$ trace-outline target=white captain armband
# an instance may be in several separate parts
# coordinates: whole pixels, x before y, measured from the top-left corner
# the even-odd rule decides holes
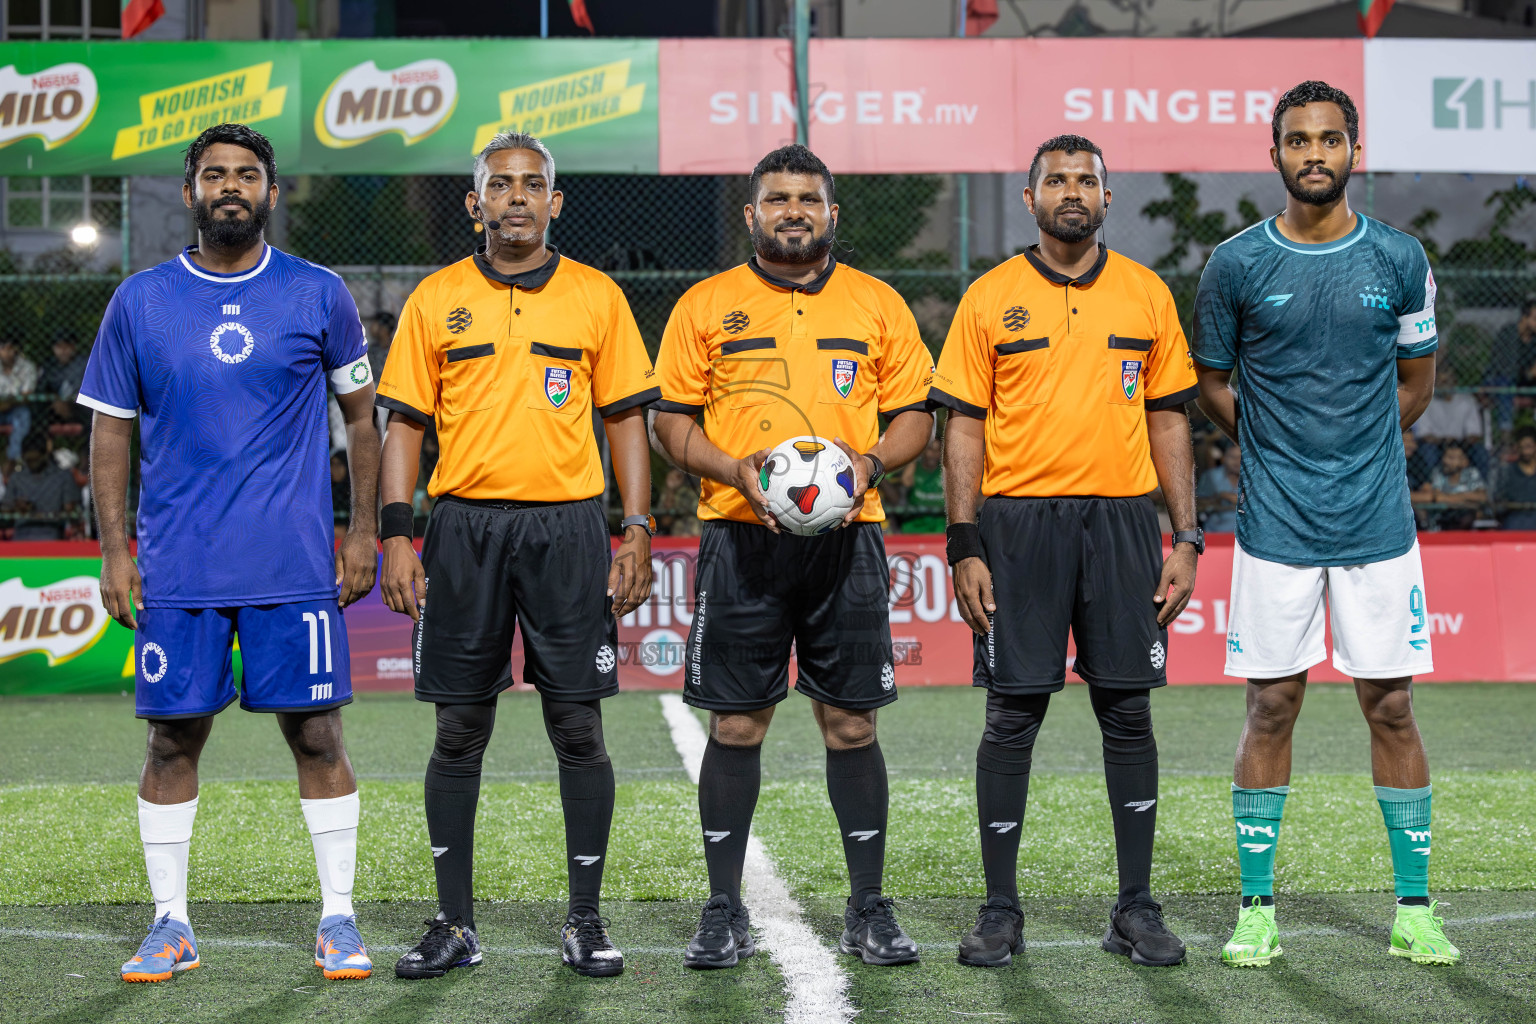
[[[373,379],[370,365],[366,357],[361,357],[355,361],[332,371],[329,376],[332,391],[338,395],[348,394],[372,383]]]

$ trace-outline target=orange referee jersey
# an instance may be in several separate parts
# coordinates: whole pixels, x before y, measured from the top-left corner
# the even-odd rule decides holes
[[[1075,280],[1055,272],[1030,248],[974,281],[961,300],[936,368],[931,400],[963,415],[985,419],[985,467],[981,493],[1021,497],[1080,496],[1124,497],[1148,493],[1157,487],[1144,412],[1177,407],[1197,396],[1196,379],[1171,292],[1152,271],[1101,246],[1095,265]]]
[[[891,286],[832,259],[826,271],[808,284],[799,285],[764,272],[753,256],[749,262],[699,283],[685,293],[672,312],[656,360],[662,396],[655,409],[692,415],[703,412],[705,436],[736,459],[799,435],[839,437],[861,452],[873,447],[879,437],[878,416],[925,410],[933,365],[911,312]],[[759,522],[744,499],[732,486],[705,478],[698,508],[699,518]],[[870,491],[860,516],[861,523],[885,519],[877,491]]]
[[[426,277],[408,299],[378,384],[376,404],[422,423],[436,422],[440,456],[428,490],[434,496],[531,501],[571,501],[601,495],[605,485],[590,415],[593,405],[604,418],[657,399],[653,368],[624,295],[607,275],[561,256],[551,247],[551,259],[538,269],[511,276],[498,273],[480,253]]]

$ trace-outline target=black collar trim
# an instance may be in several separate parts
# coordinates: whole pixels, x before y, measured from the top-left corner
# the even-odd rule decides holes
[[[1076,278],[1070,278],[1049,267],[1038,254],[1038,243],[1025,249],[1023,254],[1034,269],[1042,276],[1052,283],[1058,285],[1074,284],[1080,287],[1091,285],[1103,270],[1107,261],[1108,249],[1102,242],[1098,247],[1098,257],[1090,269]]]
[[[838,264],[834,254],[829,253],[827,268],[809,283],[802,284],[785,279],[769,273],[762,269],[755,254],[748,258],[748,266],[762,280],[772,286],[791,291],[798,290],[808,294],[816,294],[824,288]]]
[[[553,246],[547,246],[550,257],[541,267],[511,275],[503,274],[495,269],[486,256],[486,250],[484,246],[476,249],[473,258],[476,267],[486,278],[492,281],[529,290],[540,288],[548,282],[556,271],[561,258],[558,249]]]

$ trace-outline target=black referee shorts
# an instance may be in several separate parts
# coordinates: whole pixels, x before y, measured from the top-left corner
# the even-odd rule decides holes
[[[606,584],[611,558],[609,531],[598,500],[523,505],[445,497],[440,498],[432,511],[423,544],[423,562],[427,580],[427,606],[412,635],[416,699],[451,704],[484,702],[511,685],[510,656],[515,627],[521,627],[526,680],[546,696],[559,701],[588,701],[617,693],[617,632]]]
[[[888,607],[888,571],[880,525],[860,522],[813,538],[773,533],[761,525],[714,519],[703,524],[695,575],[696,605],[685,657],[684,701],[693,706],[723,712],[747,712],[771,706],[787,697],[790,650],[793,642],[798,666],[796,690],[822,703],[849,710],[875,709],[896,699]]]
[[[973,684],[1004,694],[1019,695],[1055,692],[1064,687],[1068,629],[1076,643],[1075,672],[1087,682],[1107,688],[1142,689],[1166,684],[1167,631],[1158,627],[1153,597],[1162,574],[1161,529],[1150,497],[1112,498],[1087,497],[1019,498],[992,496],[983,503],[977,523],[991,574],[996,610],[988,636],[974,636]]]

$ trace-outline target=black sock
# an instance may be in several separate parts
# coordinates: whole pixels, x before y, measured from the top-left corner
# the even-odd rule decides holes
[[[700,815],[704,834],[704,849],[712,896],[724,894],[739,903],[746,844],[761,782],[760,747],[727,747],[710,736],[701,762],[699,792]]]
[[[1107,791],[1111,807],[1120,883],[1119,906],[1126,906],[1137,898],[1150,898],[1150,879],[1155,828],[1159,773],[1156,743],[1152,733],[1148,691],[1113,691],[1090,686],[1090,696],[1101,726]]]
[[[889,803],[887,772],[880,746],[877,740],[862,748],[840,750],[826,749],[826,768],[828,795],[839,824],[849,872],[853,907],[862,907],[881,894]]]
[[[464,777],[442,774],[434,757],[429,763],[425,786],[425,807],[440,909],[445,919],[462,918],[465,924],[473,927],[473,849],[475,820],[480,784],[480,776]]]
[[[605,760],[601,766],[581,770],[559,769],[560,789],[564,817],[570,892],[569,911],[587,911],[594,915],[598,912],[602,878],[615,801],[615,784],[611,761]]]
[[[1419,897],[1413,896],[1401,897],[1396,898],[1397,905],[1404,906],[1430,906],[1430,901],[1429,897]]]
[[[441,912],[446,920],[461,918],[466,925],[473,926],[473,842],[483,754],[493,730],[496,707],[495,700],[483,704],[436,705],[436,737],[425,778],[425,808]]]
[[[1002,746],[983,738],[978,749],[976,782],[979,830],[988,900],[1002,898],[1015,905],[1019,902],[1017,887],[1017,867],[1033,750]]]

